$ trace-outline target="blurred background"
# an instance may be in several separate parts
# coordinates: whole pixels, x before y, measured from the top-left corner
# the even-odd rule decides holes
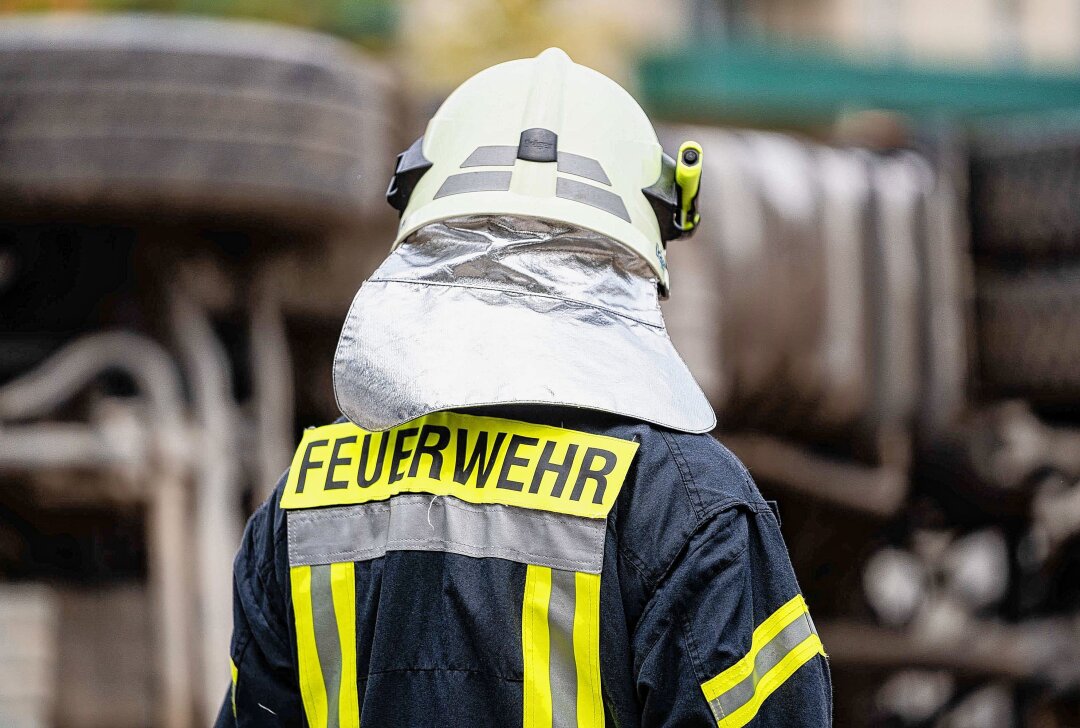
[[[837,726],[953,728],[1080,727],[1080,0],[248,0],[0,0],[0,726],[185,727],[208,724],[228,684],[231,562],[245,519],[286,467],[301,428],[334,419],[330,358],[351,296],[388,250],[396,220],[383,196],[396,154],[422,133],[425,120],[455,83],[493,63],[557,46],[629,86],[652,114],[670,151],[685,137],[705,145],[704,226],[695,238],[671,246],[673,297],[664,305],[671,333],[720,414],[719,436],[747,463],[767,497],[778,500],[792,559],[832,659]]]

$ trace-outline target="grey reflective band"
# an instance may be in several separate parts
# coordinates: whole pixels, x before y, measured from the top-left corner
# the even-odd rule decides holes
[[[780,663],[787,655],[812,635],[817,634],[808,613],[803,612],[760,649],[755,656],[753,670],[748,676],[712,700],[710,704],[714,714],[719,719],[730,715],[754,698],[761,678]]]
[[[557,181],[556,192],[557,197],[583,203],[610,213],[630,223],[630,218],[622,199],[615,193],[578,181],[560,177]]]
[[[515,164],[517,157],[517,146],[484,146],[478,148],[461,164],[462,168],[482,166],[490,166],[511,167]]]
[[[550,647],[549,656],[549,668],[552,703],[552,728],[574,728],[577,724],[577,664],[574,652],[573,634],[576,605],[576,587],[575,574],[569,571],[551,570],[551,592],[548,608],[548,620]]]
[[[511,171],[482,171],[453,175],[447,178],[432,199],[465,193],[487,191],[506,191],[510,189]]]
[[[611,187],[611,182],[599,161],[592,158],[559,150],[557,154],[557,168],[559,172],[589,179]],[[480,167],[513,167],[518,157],[518,148],[506,145],[480,146],[461,164],[461,168]]]
[[[500,505],[472,505],[452,497],[424,495],[399,495],[387,501],[351,506],[288,512],[288,549],[290,566],[369,560],[381,557],[390,551],[437,551],[481,558],[490,557],[566,570],[598,574],[602,568],[606,521]]]
[[[557,167],[559,172],[586,178],[610,186],[611,183],[599,161],[591,158],[571,153],[559,151]]]
[[[339,728],[339,698],[342,669],[341,647],[335,611],[331,582],[331,567],[327,565],[311,567],[311,605],[315,639],[327,700],[327,728]]]

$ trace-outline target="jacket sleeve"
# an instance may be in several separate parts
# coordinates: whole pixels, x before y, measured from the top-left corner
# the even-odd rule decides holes
[[[304,725],[292,643],[290,639],[289,606],[283,585],[287,580],[279,547],[283,527],[274,499],[260,507],[250,519],[234,564],[233,610],[234,622],[230,653],[233,681],[227,693],[215,724],[216,728],[238,728]]]
[[[695,532],[655,590],[635,631],[634,646],[638,696],[643,710],[642,726],[718,726],[722,728],[819,728],[832,725],[831,684],[826,656],[795,578],[774,513],[763,503],[737,505],[710,517]]]

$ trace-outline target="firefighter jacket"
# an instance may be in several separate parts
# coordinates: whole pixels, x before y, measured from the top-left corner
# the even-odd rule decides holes
[[[792,570],[776,516],[738,460],[716,440],[578,409],[505,407],[482,412],[439,412],[382,433],[370,433],[346,421],[306,431],[290,470],[249,522],[235,564],[232,682],[216,726],[407,727],[451,726],[541,728],[619,726],[821,727],[831,725],[831,686],[825,653]]]

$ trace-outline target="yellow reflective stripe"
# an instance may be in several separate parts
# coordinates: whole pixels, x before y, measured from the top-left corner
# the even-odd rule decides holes
[[[753,672],[756,657],[762,648],[767,644],[790,623],[808,612],[804,599],[800,593],[781,607],[754,630],[750,651],[730,668],[704,683],[702,689],[708,702],[715,698],[741,682]]]
[[[231,702],[234,719],[237,718],[236,696],[238,677],[238,669],[235,663],[230,657],[229,664],[230,662],[231,682]]]
[[[523,696],[524,728],[552,728],[552,698],[550,684],[550,639],[548,621],[548,609],[551,593],[551,569],[547,567],[527,565],[522,614],[522,643],[524,667]]]
[[[811,634],[782,660],[762,677],[751,700],[718,722],[718,728],[740,728],[750,722],[757,714],[763,702],[803,665],[819,653],[824,654],[822,643],[816,634]]]
[[[339,638],[341,659],[341,671],[338,712],[340,728],[360,728],[357,681],[355,582],[355,566],[353,562],[330,564],[330,576],[334,610]]]
[[[577,572],[575,576],[576,596],[573,634],[574,652],[577,676],[577,728],[603,728],[605,721],[600,685],[599,630],[600,574]]]
[[[599,649],[600,575],[582,572],[554,571],[548,567],[527,565],[522,614],[522,644],[524,669],[523,692],[524,728],[603,728],[605,720],[602,698]]]
[[[298,655],[300,689],[306,717],[310,728],[327,728],[327,697],[318,655],[311,599],[311,566],[295,566],[290,569],[291,589],[295,621]]]
[[[752,720],[766,699],[802,666],[817,654],[825,655],[823,646],[810,618],[808,608],[802,596],[797,595],[775,612],[753,631],[750,651],[731,667],[703,684],[702,689],[720,728],[740,728]]]

